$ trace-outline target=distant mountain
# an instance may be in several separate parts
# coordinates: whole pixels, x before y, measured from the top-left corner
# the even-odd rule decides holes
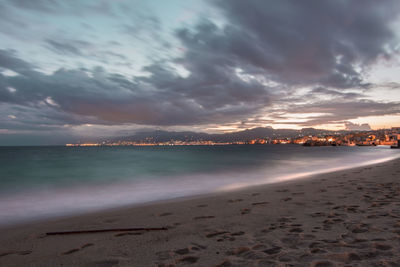
[[[246,141],[259,138],[286,138],[299,136],[324,134],[325,135],[333,134],[338,132],[311,128],[304,128],[300,130],[286,129],[274,129],[271,127],[259,127],[257,128],[249,129],[241,131],[221,134],[211,134],[199,132],[185,131],[181,132],[157,130],[147,131],[140,131],[131,136],[112,138],[112,141],[131,141],[154,142],[165,142],[173,140],[180,141],[189,141],[206,140],[218,142],[233,141]]]

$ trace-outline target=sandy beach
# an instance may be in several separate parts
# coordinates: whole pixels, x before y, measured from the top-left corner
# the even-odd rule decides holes
[[[310,177],[293,181],[186,199],[181,199],[90,214],[0,229],[0,266],[181,266],[185,265],[202,266],[400,266],[400,159],[389,162]],[[119,231],[92,233],[78,233],[66,235],[45,235],[49,232],[136,228],[161,228],[167,229]]]

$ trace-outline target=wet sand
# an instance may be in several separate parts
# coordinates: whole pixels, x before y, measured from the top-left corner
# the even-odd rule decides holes
[[[9,228],[0,229],[0,266],[227,266],[400,266],[400,159],[389,162],[306,178],[272,185],[259,186],[241,190],[181,200],[176,200],[60,219]],[[49,232],[81,230],[135,228],[157,228],[166,226],[166,230],[115,231],[99,233],[79,233],[67,235],[45,235]]]

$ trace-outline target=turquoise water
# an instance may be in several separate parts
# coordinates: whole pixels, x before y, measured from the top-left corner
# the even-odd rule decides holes
[[[233,189],[251,185],[270,183],[291,179],[296,179],[309,174],[336,170],[386,160],[397,157],[399,153],[386,147],[305,147],[294,145],[255,145],[253,146],[174,146],[152,147],[0,147],[0,223],[9,223],[84,212],[125,205]]]

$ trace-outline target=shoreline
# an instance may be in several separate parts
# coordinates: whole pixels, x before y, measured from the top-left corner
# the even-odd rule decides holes
[[[295,178],[290,178],[275,182],[250,185],[246,186],[234,187],[213,192],[177,197],[137,203],[127,204],[119,206],[85,212],[82,212],[74,214],[69,214],[23,221],[13,223],[14,225],[5,224],[0,226],[0,231],[5,230],[21,228],[38,224],[78,219],[82,217],[105,215],[113,213],[119,213],[136,208],[143,208],[150,207],[155,205],[174,204],[183,202],[200,200],[215,197],[222,197],[233,194],[239,194],[261,188],[261,190],[269,190],[270,188],[284,186],[290,186],[295,183],[307,183],[314,179],[318,179],[323,175],[329,175],[345,173],[352,171],[356,171],[363,168],[386,163],[390,163],[394,161],[400,161],[400,157],[396,157],[379,162],[368,163],[353,167],[348,167],[338,168],[334,170],[320,171],[310,174],[301,174]]]
[[[34,222],[12,227],[0,228],[0,265],[17,266],[29,263],[47,266],[64,264],[68,266],[106,263],[118,265],[160,266],[193,264],[197,266],[207,266],[221,264],[241,265],[258,264],[265,266],[298,262],[310,263],[325,262],[331,266],[350,263],[354,266],[366,262],[370,263],[384,260],[390,262],[400,257],[399,251],[400,229],[400,158],[382,163],[304,177],[300,179],[243,188],[235,190],[127,206],[92,213]],[[98,229],[130,228],[133,227],[168,227],[167,231],[154,232],[150,231],[101,233],[64,236],[42,236],[47,232]],[[386,210],[386,216],[378,215]],[[136,260],[132,255],[141,256]]]
[[[244,190],[254,187],[260,187],[275,185],[284,182],[297,181],[310,178],[315,176],[354,169],[390,161],[400,158],[392,155],[378,160],[370,160],[360,163],[355,166],[346,165],[338,167],[329,167],[325,169],[315,169],[311,171],[298,173],[283,173],[279,175],[270,177],[268,181],[264,181],[251,179],[246,183],[238,181],[238,182],[220,186],[211,191],[207,189],[203,192],[194,192],[196,193],[180,196],[171,196],[167,198],[163,197],[158,199],[135,202],[119,204],[106,204],[102,207],[94,207],[89,208],[84,206],[79,209],[74,210],[70,208],[67,212],[64,210],[63,214],[56,214],[53,209],[48,215],[41,217],[29,217],[13,220],[5,221],[0,223],[0,230],[10,228],[20,227],[27,225],[49,221],[53,221],[84,216],[88,214],[95,214],[135,207],[146,206],[155,204],[191,200],[191,199],[204,198],[221,194]],[[124,188],[120,185],[111,187],[112,196],[119,193],[118,188],[124,192]],[[69,193],[71,196],[71,192],[59,190],[53,193],[55,198],[59,194]],[[265,175],[260,172],[249,172],[253,177],[254,175],[261,177]],[[33,195],[30,197],[26,197],[27,202],[32,196],[33,203],[37,202],[37,197]],[[91,193],[96,193],[96,190],[86,192],[85,196]],[[83,196],[81,192],[77,191],[78,195],[78,199]],[[214,174],[217,178],[221,174]],[[47,196],[47,200],[54,199]],[[33,210],[35,206],[30,205]],[[132,186],[130,183],[125,186]],[[100,186],[98,189],[103,190]]]

